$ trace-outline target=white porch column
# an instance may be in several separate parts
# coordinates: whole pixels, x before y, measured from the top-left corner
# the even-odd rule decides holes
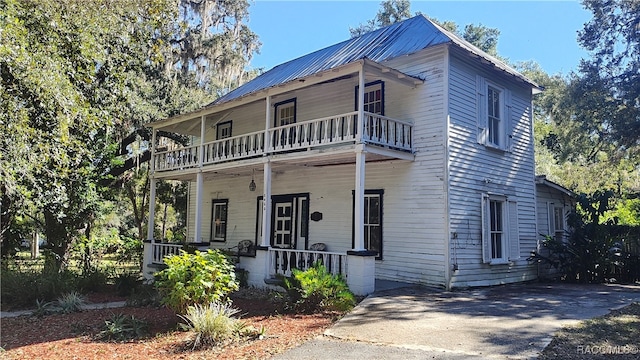
[[[363,135],[364,127],[364,100],[365,82],[364,65],[363,61],[359,73],[358,98],[357,104],[358,104],[357,124],[356,129],[356,134],[355,139],[356,143],[361,143]]]
[[[156,191],[156,181],[154,177],[150,176],[149,180],[150,184],[149,206],[148,223],[148,228],[147,239],[153,243],[155,242],[154,235],[154,230],[155,226],[154,222],[155,218]]]
[[[354,198],[355,202],[354,215],[354,251],[361,251],[366,250],[364,244],[364,203],[365,181],[365,169],[366,155],[364,151],[364,145],[360,144],[356,146],[356,163],[355,186]]]
[[[199,148],[198,157],[199,165],[198,163],[199,171],[196,175],[196,197],[194,227],[195,225],[194,233],[194,237],[193,242],[202,242],[202,217],[203,195],[203,174],[202,170],[204,158],[205,123],[205,116],[201,116],[200,146]]]
[[[195,226],[194,233],[194,242],[201,242],[202,232],[202,211],[203,199],[202,201],[203,193],[203,174],[201,171],[196,174],[196,199],[194,226]]]
[[[271,222],[271,207],[272,209],[271,200],[271,164],[267,157],[265,158],[264,163],[263,193],[262,223],[262,235],[261,242],[260,246],[265,247],[270,247]]]

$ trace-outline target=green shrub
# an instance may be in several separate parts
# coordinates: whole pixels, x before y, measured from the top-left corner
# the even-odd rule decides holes
[[[102,331],[97,335],[98,339],[108,340],[123,341],[144,337],[148,335],[149,325],[147,321],[135,318],[133,315],[113,314],[108,321],[106,320]]]
[[[163,303],[179,314],[185,313],[189,306],[207,304],[226,300],[229,293],[238,290],[239,286],[235,276],[234,267],[220,251],[209,250],[205,253],[199,251],[192,255],[181,250],[181,254],[165,258],[166,269],[156,273],[156,286],[161,295]]]
[[[35,304],[36,300],[45,301],[52,301],[63,294],[76,290],[77,278],[71,271],[55,272],[50,272],[39,269],[31,268],[25,268],[23,269],[4,269],[0,274],[0,282],[2,286],[0,293],[2,304],[17,307],[31,307]]]
[[[134,273],[130,272],[123,272],[115,276],[114,282],[116,290],[120,296],[130,296],[135,290],[138,287],[142,284],[142,280],[138,272]]]
[[[342,276],[329,273],[321,263],[317,262],[312,267],[304,271],[296,269],[292,271],[293,276],[284,278],[283,285],[287,292],[291,301],[294,310],[306,313],[310,313],[318,311],[347,311],[351,309],[355,306],[355,297],[349,290],[347,285]]]
[[[161,299],[158,292],[153,285],[141,284],[134,288],[129,296],[126,301],[126,305],[129,306],[143,307],[144,306],[157,306],[161,305]]]
[[[232,307],[230,303],[225,303],[213,302],[207,305],[203,305],[197,304],[193,306],[189,306],[186,315],[179,315],[187,324],[181,324],[182,329],[195,333],[195,338],[193,341],[193,349],[205,346],[211,346],[244,336],[255,335],[261,335],[265,332],[263,327],[259,332],[248,326],[242,320],[232,317],[240,311]]]
[[[107,287],[109,280],[109,273],[105,270],[97,268],[92,268],[87,271],[81,275],[77,276],[77,280],[75,290],[85,293],[90,292],[97,292],[104,291]]]

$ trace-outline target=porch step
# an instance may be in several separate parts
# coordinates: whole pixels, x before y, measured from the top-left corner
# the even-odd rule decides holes
[[[168,266],[165,264],[150,263],[146,265],[148,266],[146,267],[150,268],[155,269],[158,271],[166,269]]]
[[[282,279],[276,278],[265,278],[264,281],[266,284],[271,285],[279,286],[284,285],[284,283]]]

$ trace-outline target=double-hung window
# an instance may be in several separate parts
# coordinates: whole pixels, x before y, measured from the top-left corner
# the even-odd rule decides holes
[[[554,237],[558,241],[562,241],[565,235],[566,222],[566,218],[564,212],[564,206],[552,203],[548,203],[549,219],[549,235]]]
[[[364,248],[377,253],[376,259],[382,259],[383,241],[382,233],[383,219],[383,196],[384,190],[365,190],[364,201],[364,217],[363,221],[364,233]],[[354,212],[355,214],[355,195],[354,197]],[[355,242],[355,231],[353,231],[354,240]],[[355,225],[355,217],[353,222]]]
[[[228,199],[217,199],[212,201],[212,210],[211,233],[211,241],[218,242],[225,242],[227,234],[227,223],[228,203]]]
[[[490,82],[478,75],[476,83],[477,91],[477,106],[478,142],[490,148],[506,151],[510,151],[512,137],[510,120],[511,114],[511,95],[510,91],[496,84]]]
[[[504,195],[483,194],[482,197],[482,254],[483,262],[493,264],[503,264],[519,258],[519,238],[518,219],[517,202],[510,200]]]
[[[275,117],[274,126],[276,127],[289,125],[296,123],[296,98],[286,100],[275,104]],[[284,147],[292,146],[295,141],[296,133],[296,127],[288,127],[288,128],[280,130],[279,135],[276,134],[276,138],[274,140],[274,145]]]

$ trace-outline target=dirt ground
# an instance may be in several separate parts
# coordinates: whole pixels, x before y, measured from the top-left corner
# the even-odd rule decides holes
[[[2,319],[0,326],[0,342],[3,350],[0,350],[0,359],[102,359],[184,359],[265,359],[298,345],[320,334],[338,318],[341,314],[331,313],[307,315],[287,314],[279,310],[280,305],[261,292],[244,291],[233,296],[234,307],[240,309],[241,318],[249,325],[259,329],[264,326],[267,335],[261,340],[242,341],[202,350],[193,350],[189,346],[192,334],[177,330],[180,319],[172,312],[166,308],[144,307],[129,307],[113,309],[87,310],[77,313],[48,315],[40,318],[27,316]],[[145,319],[150,325],[150,335],[144,339],[125,342],[109,342],[97,340],[96,336],[104,324],[113,314],[133,315],[138,319]],[[115,300],[94,295],[93,302]]]

